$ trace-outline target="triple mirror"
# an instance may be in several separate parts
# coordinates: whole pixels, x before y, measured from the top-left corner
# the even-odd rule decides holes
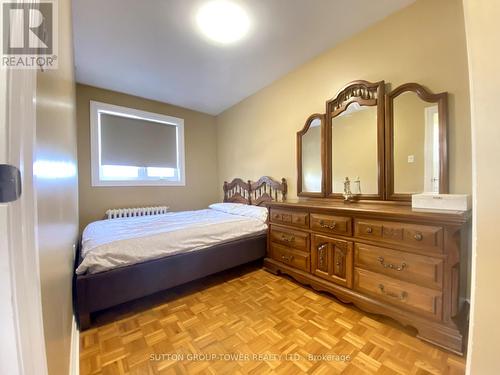
[[[297,133],[298,196],[340,198],[344,196],[347,178],[354,199],[399,200],[411,200],[411,194],[423,192],[448,193],[446,133],[447,129],[447,93],[433,94],[417,83],[404,84],[385,95],[385,82],[354,81],[343,88],[336,97],[326,102],[326,114],[315,114],[309,117],[303,129]]]

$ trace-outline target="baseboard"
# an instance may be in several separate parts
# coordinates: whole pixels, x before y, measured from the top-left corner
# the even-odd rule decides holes
[[[79,375],[79,331],[76,322],[75,318],[73,315],[72,324],[71,339],[70,358],[70,362],[69,375]]]

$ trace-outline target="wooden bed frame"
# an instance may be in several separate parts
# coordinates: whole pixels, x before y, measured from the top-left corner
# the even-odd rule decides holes
[[[139,298],[213,274],[233,267],[265,257],[266,249],[267,233],[220,244],[201,250],[157,259],[94,274],[74,275],[74,296],[76,317],[81,331],[89,328],[91,323],[90,314],[113,306]],[[265,176],[255,182],[242,180],[238,178],[229,183],[224,182],[224,202],[240,203],[260,206],[272,201],[286,201],[287,185],[285,178],[278,182],[269,177]],[[83,261],[79,248],[75,268]]]

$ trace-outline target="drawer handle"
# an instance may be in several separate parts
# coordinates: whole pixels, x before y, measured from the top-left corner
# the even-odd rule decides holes
[[[394,298],[402,301],[406,299],[408,295],[406,291],[402,291],[398,296],[398,294],[386,291],[384,286],[383,284],[379,284],[379,288],[382,294],[383,294],[392,298]]]
[[[369,234],[371,234],[373,232],[373,228],[371,227],[367,227],[366,229],[366,233]]]
[[[319,223],[320,227],[325,228],[332,230],[335,229],[336,225],[336,222],[333,222],[331,225],[325,224],[326,223],[322,220],[321,219]]]
[[[282,235],[281,237],[281,241],[282,240],[286,242],[291,243],[295,241],[295,237],[293,236],[289,236],[291,237],[284,235]]]
[[[290,216],[289,214],[275,214],[275,219],[282,221],[289,221],[287,220],[291,217]]]
[[[421,241],[423,238],[423,237],[422,233],[418,232],[414,235],[414,239],[417,241]]]
[[[289,262],[290,262],[294,259],[293,255],[288,256],[284,255],[281,256],[282,260]]]
[[[384,259],[381,255],[380,257],[379,255],[378,260],[383,267],[386,268],[392,269],[398,271],[403,271],[407,266],[407,264],[403,262],[400,266],[397,266],[393,264],[384,262]]]

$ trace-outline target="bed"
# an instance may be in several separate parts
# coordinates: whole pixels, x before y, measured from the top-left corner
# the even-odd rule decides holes
[[[180,212],[146,217],[105,220],[90,224],[84,232],[75,265],[74,287],[76,316],[82,331],[90,326],[92,313],[102,310],[179,285],[246,263],[263,258],[266,250],[267,230],[267,210],[257,208],[265,206],[267,202],[285,200],[287,193],[287,185],[284,178],[280,182],[265,176],[254,182],[237,179],[224,183],[224,203],[212,205],[208,209]],[[262,216],[262,211],[266,211],[266,216]]]

